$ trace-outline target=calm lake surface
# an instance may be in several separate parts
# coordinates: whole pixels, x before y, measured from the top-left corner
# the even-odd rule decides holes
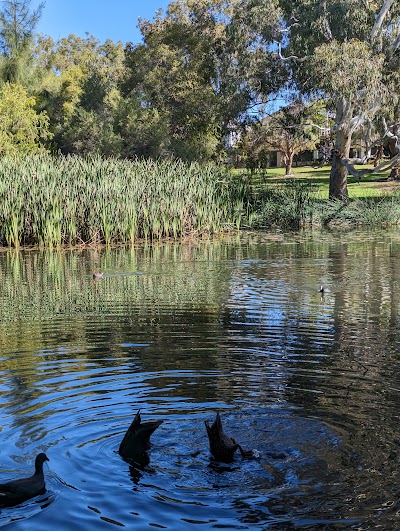
[[[32,474],[35,455],[44,450],[51,461],[44,467],[48,492],[17,507],[0,510],[0,525],[28,531],[113,529],[123,527],[136,530],[285,529],[400,529],[400,318],[400,231],[339,233],[261,234],[185,243],[164,243],[128,249],[0,252],[0,482]],[[165,419],[152,436],[149,466],[142,470],[133,469],[116,453],[120,442],[138,408],[144,420]],[[219,410],[225,428],[244,448],[258,450],[254,459],[242,459],[238,454],[230,465],[211,461],[204,421],[213,419]],[[106,271],[107,277],[94,283],[92,269]],[[321,296],[320,284],[331,290]]]

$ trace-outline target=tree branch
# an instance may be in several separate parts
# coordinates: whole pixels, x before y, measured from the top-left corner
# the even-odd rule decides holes
[[[290,20],[294,22],[288,25],[284,28],[280,29],[278,29],[278,33],[285,34],[289,33],[292,28],[298,26],[300,26],[299,20],[296,17],[292,16]]]
[[[333,38],[332,32],[328,21],[327,10],[327,0],[323,0],[321,4],[321,7],[324,14],[324,21],[323,25],[324,27],[325,37],[328,42],[332,42]]]
[[[373,168],[369,169],[360,170],[356,170],[354,166],[356,164],[361,164],[361,161],[365,159],[347,159],[343,158],[340,160],[341,164],[345,166],[348,172],[352,175],[356,177],[360,180],[362,176],[368,175],[368,174],[381,172],[386,171],[390,169],[397,164],[400,158],[400,153],[388,161],[385,161],[379,165]]]
[[[373,27],[371,35],[372,40],[374,40],[377,36],[380,31],[385,18],[387,15],[392,5],[394,4],[395,0],[385,0],[383,5],[377,18]]]
[[[301,63],[309,59],[309,56],[307,56],[300,58],[297,56],[292,55],[292,56],[285,57],[282,55],[281,48],[281,44],[282,43],[278,42],[278,50],[276,53],[280,60],[284,62],[291,61],[293,60],[298,62]]]
[[[400,33],[395,40],[391,45],[390,47],[393,52],[395,52],[399,46],[400,44]]]
[[[369,171],[368,173],[375,173],[385,171],[392,168],[395,164],[397,164],[400,158],[400,154],[397,154],[396,156],[387,161],[382,162],[381,164],[370,170]]]

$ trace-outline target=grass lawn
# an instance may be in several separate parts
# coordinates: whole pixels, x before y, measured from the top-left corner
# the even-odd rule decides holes
[[[327,199],[329,190],[329,180],[330,166],[325,166],[321,168],[314,168],[310,166],[293,168],[294,177],[287,178],[284,173],[284,168],[270,168],[251,175],[247,173],[249,177],[254,185],[271,185],[284,183],[294,178],[300,182],[311,182],[315,184],[318,197],[322,199]],[[400,181],[387,181],[388,172],[383,173],[371,174],[363,177],[360,182],[353,176],[348,175],[348,190],[350,198],[371,197],[378,197],[388,195],[396,191],[400,191]],[[246,173],[246,170],[235,170],[235,172]],[[364,168],[370,168],[373,166],[364,166]]]

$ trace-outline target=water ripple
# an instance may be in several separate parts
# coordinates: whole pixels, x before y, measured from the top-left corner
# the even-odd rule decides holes
[[[397,465],[400,454],[399,414],[400,384],[399,328],[400,278],[390,259],[400,246],[397,235],[381,239],[327,235],[325,240],[294,236],[256,236],[243,240],[183,245],[70,253],[52,260],[33,252],[16,261],[15,255],[0,256],[0,272],[4,272],[0,302],[0,353],[1,471],[4,481],[31,469],[36,453],[45,450],[50,458],[46,495],[0,512],[0,524],[33,530],[69,529],[74,525],[89,531],[112,526],[144,530],[153,527],[177,531],[200,527],[204,529],[353,529],[398,528],[399,514]],[[165,420],[152,436],[149,465],[139,471],[121,459],[116,451],[127,428],[140,408],[143,418]],[[204,421],[212,421],[219,410],[227,433],[259,457],[242,460],[238,454],[232,464],[215,463],[210,457]],[[100,260],[110,274],[104,283],[91,284],[92,263]],[[124,270],[143,270],[144,275],[124,277]],[[322,296],[318,290],[322,283],[332,290]]]

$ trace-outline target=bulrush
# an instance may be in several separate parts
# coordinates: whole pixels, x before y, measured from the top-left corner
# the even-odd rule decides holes
[[[181,161],[123,160],[93,156],[82,158],[72,155],[67,157],[40,155],[2,156],[0,160],[0,244],[13,246],[24,245],[59,246],[63,244],[132,243],[141,238],[151,240],[166,237],[179,238],[186,234],[198,234],[237,229],[246,218],[250,187],[246,181],[233,176],[223,168],[212,164],[187,164]]]

